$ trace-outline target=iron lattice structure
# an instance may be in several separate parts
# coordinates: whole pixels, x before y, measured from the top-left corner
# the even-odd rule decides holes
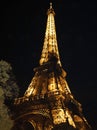
[[[40,64],[39,67],[35,68],[34,69],[35,74],[23,97],[15,99],[14,106],[15,113],[13,118],[14,120],[14,125],[13,129],[16,130],[24,130],[28,129],[37,130],[90,130],[91,128],[82,113],[82,108],[80,103],[76,100],[72,94],[66,81],[66,73],[62,67],[59,54],[57,40],[55,24],[55,20],[54,19],[55,13],[51,3],[50,2],[50,7],[47,12],[47,22],[45,35],[43,48],[39,64]]]

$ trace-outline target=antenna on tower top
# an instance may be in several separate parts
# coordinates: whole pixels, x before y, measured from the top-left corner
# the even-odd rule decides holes
[[[50,2],[50,9],[52,9],[52,2]]]

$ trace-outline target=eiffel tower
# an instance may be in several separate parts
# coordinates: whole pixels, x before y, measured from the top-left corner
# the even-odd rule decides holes
[[[35,74],[23,97],[22,97],[15,99],[14,106],[14,113],[15,113],[13,117],[14,121],[14,125],[12,129],[13,130],[91,130],[91,126],[89,125],[82,112],[82,108],[80,103],[75,99],[70,90],[68,84],[66,80],[66,73],[62,67],[61,63],[58,49],[56,32],[54,16],[55,16],[55,13],[51,3],[50,2],[50,7],[47,12],[47,21],[46,30],[45,34],[43,47],[41,57],[39,63],[39,67],[34,68],[34,72]]]

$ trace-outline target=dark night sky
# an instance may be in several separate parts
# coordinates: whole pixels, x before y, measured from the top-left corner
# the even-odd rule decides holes
[[[97,74],[97,32],[96,23],[97,19],[96,10],[96,2],[92,1],[90,2],[84,1],[80,2],[79,0],[61,0],[53,1],[53,7],[55,11],[56,15],[55,16],[57,36],[58,43],[60,55],[63,67],[67,73],[67,81],[72,92],[76,98],[82,105],[84,114],[88,121],[92,126],[96,130],[97,130],[97,121],[96,123],[97,117],[97,78],[96,80]],[[0,19],[1,23],[0,53],[0,59],[5,60],[12,64],[13,70],[15,75],[21,91],[21,96],[27,88],[34,74],[33,72],[33,68],[39,65],[39,60],[42,48],[43,43],[46,24],[46,18],[47,20],[46,12],[49,7],[49,0],[44,0],[40,1],[32,0],[33,2],[26,1],[26,2],[20,1],[22,2],[10,2],[1,4],[1,15]]]

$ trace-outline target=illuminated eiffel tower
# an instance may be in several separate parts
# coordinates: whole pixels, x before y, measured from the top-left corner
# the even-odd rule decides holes
[[[15,113],[13,117],[15,121],[13,129],[16,130],[90,130],[91,128],[82,113],[82,109],[81,105],[73,96],[70,90],[66,81],[66,73],[62,67],[61,63],[58,49],[56,32],[55,23],[54,17],[55,15],[54,9],[52,7],[52,3],[50,3],[50,7],[47,12],[47,23],[44,41],[43,48],[39,64],[40,64],[39,67],[35,68],[34,69],[35,74],[23,97],[15,99],[14,106]]]

